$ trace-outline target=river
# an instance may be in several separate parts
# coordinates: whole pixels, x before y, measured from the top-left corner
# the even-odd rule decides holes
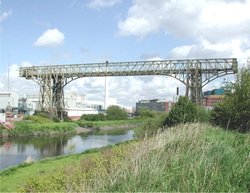
[[[87,135],[85,134],[53,136],[36,137],[32,137],[9,139],[1,139],[0,156],[0,170],[23,163],[30,155],[32,159],[37,160],[49,157],[53,157],[61,155],[66,155],[72,153],[79,153],[93,148],[97,148],[122,142],[133,139],[134,130],[128,130],[125,134],[117,135],[109,135],[105,134],[103,135],[97,135],[91,134]]]

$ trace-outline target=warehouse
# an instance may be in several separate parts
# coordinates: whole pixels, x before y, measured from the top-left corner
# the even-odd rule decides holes
[[[18,109],[18,95],[16,93],[12,92],[0,92],[0,109],[4,109],[9,108],[14,109]]]

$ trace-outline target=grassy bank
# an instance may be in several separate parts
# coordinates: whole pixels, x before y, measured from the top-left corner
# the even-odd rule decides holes
[[[241,134],[236,132],[228,131],[202,124],[189,124],[187,125],[180,125],[174,128],[159,133],[154,137],[136,142],[128,143],[94,153],[85,155],[74,155],[52,161],[53,160],[44,161],[35,163],[30,166],[22,167],[18,168],[13,171],[7,170],[1,173],[1,187],[0,191],[39,191],[43,192],[60,191],[74,191],[78,192],[95,191],[103,191],[107,192],[118,191],[141,191],[154,192],[158,191],[219,192],[231,191],[236,192],[247,192],[250,188],[250,165],[249,161],[250,143],[250,134]],[[19,184],[11,188],[14,184]],[[18,187],[22,184],[22,188]]]
[[[71,133],[75,132],[75,129],[78,125],[75,123],[68,122],[60,123],[53,123],[55,122],[47,123],[36,123],[25,121],[15,122],[16,125],[14,129],[6,130],[1,130],[6,134],[11,137],[22,136],[31,136],[44,135],[48,135],[68,132],[66,133]]]
[[[23,121],[15,122],[15,128],[10,130],[7,130],[1,127],[0,128],[0,132],[1,136],[17,137],[22,136],[31,136],[48,135],[66,133],[74,133],[76,132],[76,128],[80,126],[81,127],[92,128],[93,130],[98,129],[102,129],[106,130],[128,128],[134,127],[140,124],[145,120],[143,119],[132,119],[124,120],[102,121],[87,121],[65,122],[54,122],[48,119],[42,117],[36,116],[30,116]],[[112,132],[116,134],[116,131]],[[123,131],[118,131],[121,132]]]
[[[49,158],[29,163],[25,163],[15,167],[8,169],[0,171],[0,192],[14,192],[24,190],[23,186],[28,183],[31,183],[32,179],[36,180],[42,178],[55,178],[51,183],[48,181],[43,181],[46,182],[42,185],[48,185],[48,190],[56,190],[55,186],[60,186],[59,180],[61,175],[62,178],[68,177],[72,177],[76,175],[77,169],[81,168],[81,170],[86,167],[86,171],[92,171],[93,169],[90,160],[95,160],[97,161],[102,159],[103,155],[112,148],[113,150],[118,149],[118,145],[112,146],[108,146],[101,148],[88,150],[82,153],[78,154],[69,155],[63,156],[59,156],[55,158]],[[125,142],[124,145],[131,143],[129,142]],[[122,154],[121,150],[119,154]]]
[[[142,118],[136,118],[134,119],[118,120],[114,120],[98,121],[89,121],[81,120],[77,121],[78,125],[82,127],[90,127],[95,128],[112,127],[120,126],[124,125],[127,126],[131,125],[140,124],[144,122],[146,120]]]

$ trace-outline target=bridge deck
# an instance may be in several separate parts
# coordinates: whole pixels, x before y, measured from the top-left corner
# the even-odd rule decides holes
[[[201,59],[179,60],[165,60],[145,61],[125,62],[95,63],[81,64],[59,65],[38,66],[26,67],[20,67],[19,72],[19,77],[24,77],[28,79],[33,78],[40,78],[47,74],[54,75],[59,75],[65,78],[80,77],[88,77],[111,76],[129,76],[152,75],[174,75],[187,74],[191,70],[198,69],[202,74],[215,73],[229,71],[235,73],[237,70],[237,58],[222,58],[220,59]]]

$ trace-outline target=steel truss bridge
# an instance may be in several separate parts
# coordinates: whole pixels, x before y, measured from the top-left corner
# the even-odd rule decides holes
[[[96,63],[80,64],[58,65],[24,67],[19,67],[19,76],[22,77],[33,80],[39,84],[40,88],[40,104],[41,110],[47,111],[53,115],[62,118],[64,109],[64,87],[69,83],[79,78],[86,77],[124,76],[162,75],[172,77],[183,83],[186,87],[186,91],[185,95],[190,97],[196,103],[201,104],[202,94],[202,88],[207,84],[217,78],[226,75],[237,73],[237,67],[238,63],[236,58],[218,58],[214,59],[198,59],[176,60],[164,60],[146,61],[124,62],[116,62]]]

